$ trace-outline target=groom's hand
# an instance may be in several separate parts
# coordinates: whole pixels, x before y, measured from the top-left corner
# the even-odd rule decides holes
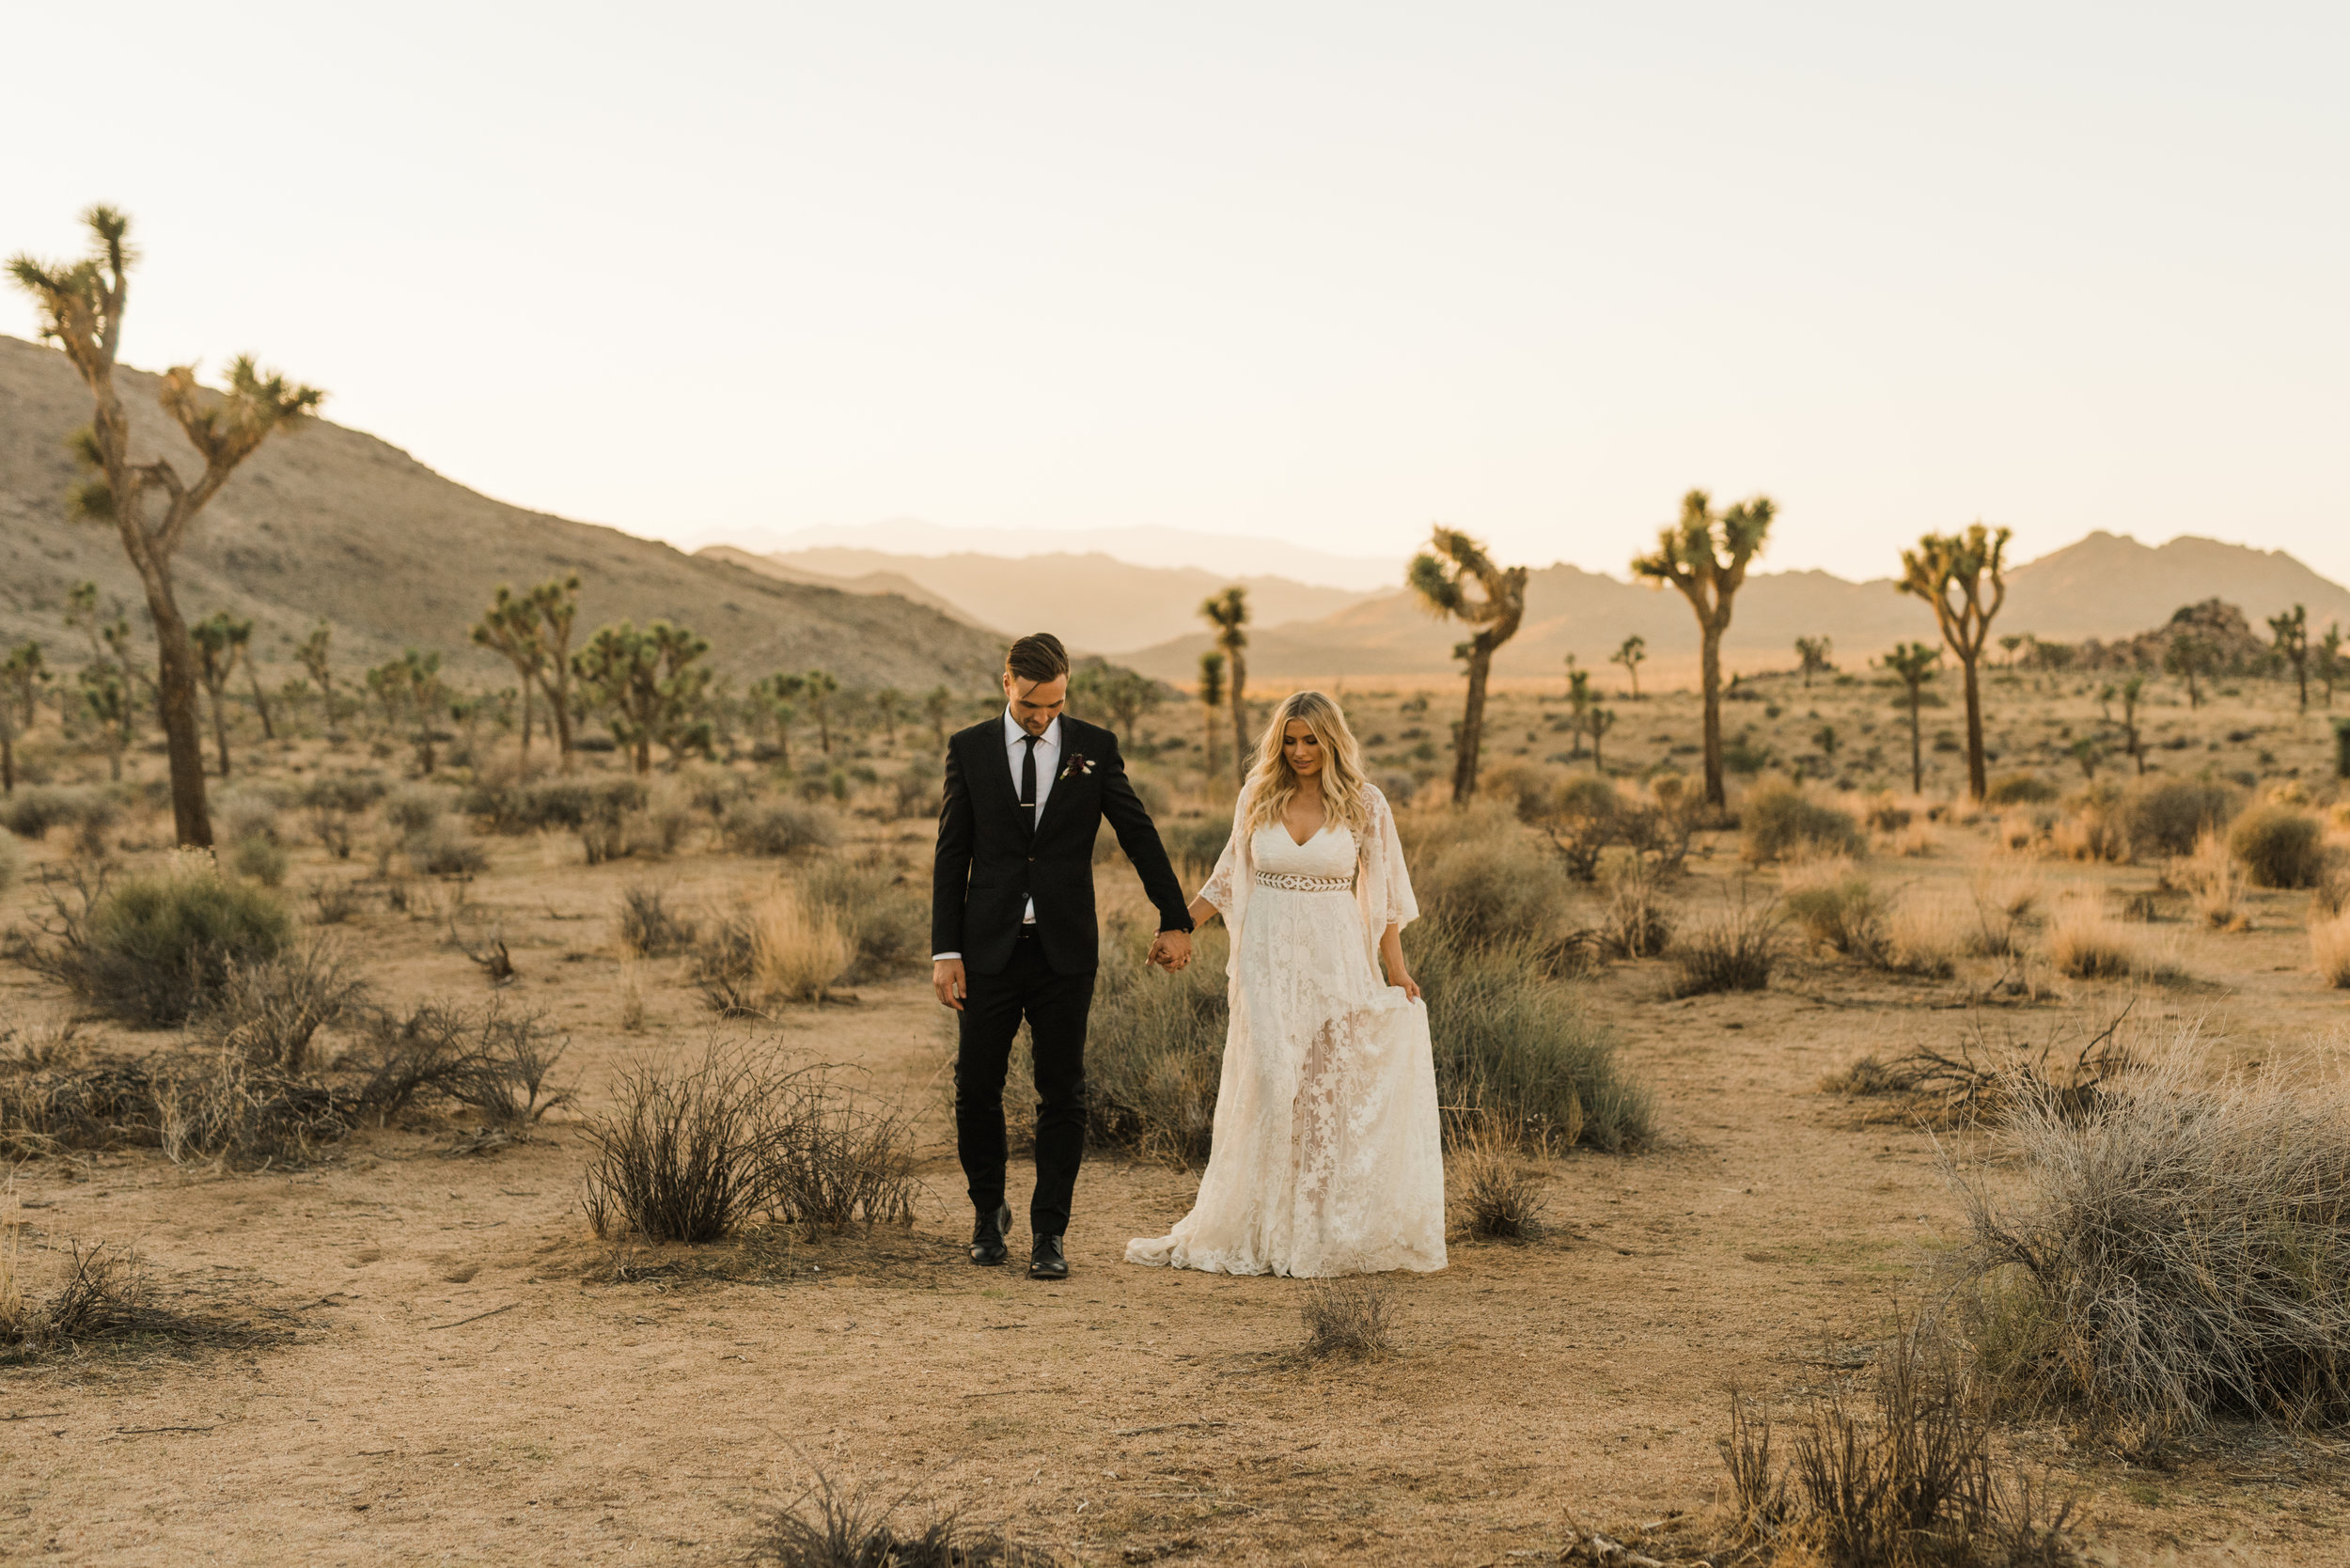
[[[964,962],[958,958],[938,960],[933,962],[933,991],[940,1004],[958,1011],[964,1011],[964,997],[968,994]]]
[[[1191,938],[1188,933],[1177,929],[1159,932],[1148,955],[1148,961],[1175,973],[1186,967],[1191,958]]]

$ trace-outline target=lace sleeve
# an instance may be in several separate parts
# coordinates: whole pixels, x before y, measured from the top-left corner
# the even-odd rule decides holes
[[[1386,895],[1385,923],[1401,928],[1418,917],[1419,911],[1410,881],[1394,816],[1383,793],[1372,790],[1370,801],[1372,832],[1382,862],[1383,879]]]
[[[1234,878],[1240,874],[1241,847],[1240,838],[1246,808],[1246,793],[1236,803],[1233,828],[1211,875],[1197,895],[1222,912],[1231,909]]]

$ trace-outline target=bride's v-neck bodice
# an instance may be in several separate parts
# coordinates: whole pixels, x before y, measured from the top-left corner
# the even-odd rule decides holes
[[[1325,821],[1324,825],[1302,845],[1295,842],[1278,821],[1257,829],[1249,846],[1254,866],[1261,874],[1338,878],[1351,877],[1355,870],[1358,845],[1354,832],[1340,823]]]

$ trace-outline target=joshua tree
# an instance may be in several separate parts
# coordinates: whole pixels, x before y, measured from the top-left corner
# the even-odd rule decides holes
[[[1630,700],[1639,701],[1639,690],[1637,681],[1637,665],[1646,660],[1645,638],[1637,635],[1627,635],[1615,653],[1610,655],[1610,661],[1618,664],[1626,669],[1630,689]]]
[[[1565,656],[1566,672],[1569,683],[1568,697],[1571,712],[1570,730],[1573,738],[1572,757],[1579,758],[1589,728],[1588,716],[1597,700],[1590,684],[1590,672],[1578,666],[1575,654],[1570,653]]]
[[[26,640],[0,660],[0,793],[12,794],[15,781],[14,748],[19,733],[30,729],[36,714],[39,686],[50,680],[39,643]]]
[[[1226,656],[1221,651],[1203,651],[1199,657],[1198,688],[1206,721],[1204,777],[1211,780],[1214,777],[1216,769],[1215,756],[1218,710],[1224,698]]]
[[[2015,666],[2019,651],[2033,640],[2029,634],[2006,634],[1998,640],[2007,656],[2006,666],[2012,669]]]
[[[2164,651],[2163,671],[2182,678],[2186,683],[2192,712],[2200,708],[2201,697],[2198,676],[2210,674],[2215,661],[2212,648],[2204,639],[2195,635],[2184,633],[2173,637]]]
[[[1584,724],[1591,741],[1595,774],[1604,774],[1603,737],[1615,724],[1617,716],[1614,712],[1595,702],[1585,716]]]
[[[200,682],[210,696],[220,776],[225,779],[230,775],[230,757],[227,742],[224,707],[226,687],[241,657],[247,656],[253,623],[223,610],[189,628]]]
[[[1465,665],[1467,687],[1456,749],[1452,799],[1456,806],[1474,798],[1480,760],[1482,722],[1493,659],[1496,651],[1515,635],[1523,620],[1528,568],[1501,568],[1490,559],[1481,543],[1460,530],[1438,526],[1432,531],[1431,549],[1415,556],[1407,570],[1407,583],[1433,612],[1479,628],[1451,652]]]
[[[2309,671],[2310,652],[2306,607],[2297,603],[2290,612],[2267,618],[2271,629],[2275,651],[2294,671],[2297,682],[2299,710],[2306,713],[2309,703]]]
[[[1814,744],[1818,745],[1825,759],[1832,765],[1841,742],[1841,736],[1832,724],[1824,724],[1813,737]]]
[[[1157,705],[1160,699],[1157,682],[1134,670],[1120,667],[1108,672],[1096,684],[1096,698],[1109,715],[1117,721],[1118,732],[1130,744],[1139,739],[1139,726],[1143,715]]]
[[[519,745],[521,758],[526,765],[532,729],[532,700],[534,688],[545,676],[548,654],[542,635],[540,602],[537,593],[516,596],[507,585],[499,585],[481,620],[471,629],[473,643],[502,654],[516,671],[521,694]]]
[[[575,668],[571,648],[578,609],[579,577],[573,574],[558,579],[551,579],[534,588],[529,596],[538,612],[539,635],[545,660],[540,674],[540,686],[554,718],[561,767],[568,772],[574,766],[571,682]]]
[[[320,689],[323,725],[331,728],[337,720],[330,660],[332,627],[327,619],[321,617],[304,641],[296,647],[295,656]]]
[[[122,762],[135,702],[122,666],[113,660],[86,663],[78,672],[77,681],[84,710],[106,737],[111,779],[119,783],[122,776]]]
[[[69,590],[64,624],[84,634],[92,653],[79,679],[86,711],[108,729],[111,777],[120,780],[122,758],[135,738],[137,705],[132,682],[137,671],[130,657],[132,631],[127,617],[118,613],[109,621],[99,611],[97,584],[86,580]],[[112,681],[102,673],[93,676],[92,671],[113,671]]]
[[[1693,489],[1684,497],[1679,523],[1661,530],[1657,550],[1630,563],[1634,574],[1656,585],[1672,584],[1691,604],[1700,632],[1704,789],[1707,804],[1718,808],[1726,805],[1720,716],[1720,641],[1731,621],[1734,599],[1753,557],[1762,548],[1777,509],[1769,497],[1759,495],[1717,514],[1712,511],[1708,493]]]
[[[45,263],[24,254],[10,259],[8,271],[41,308],[40,335],[61,346],[94,398],[94,420],[75,437],[75,451],[89,475],[70,495],[70,509],[80,517],[115,525],[145,590],[158,645],[160,710],[166,741],[177,841],[205,847],[212,843],[196,715],[197,671],[195,649],[175,598],[173,561],[196,517],[240,464],[275,430],[295,431],[321,405],[322,392],[258,370],[249,355],[231,362],[225,394],[200,388],[192,365],[172,368],[164,377],[158,399],[203,462],[200,475],[187,479],[165,459],[133,462],[129,419],[114,383],[133,251],[127,241],[129,219],[112,208],[95,205],[83,214],[92,238],[91,254],[76,263]]]
[[[904,703],[903,694],[893,686],[885,686],[873,694],[872,704],[885,728],[885,744],[894,749],[895,744],[895,727],[899,713]]]
[[[2146,770],[2144,752],[2138,716],[2144,687],[2144,676],[2134,674],[2119,685],[2117,693],[2123,704],[2123,723],[2125,753],[2132,758],[2138,774],[2142,776]]]
[[[810,670],[801,677],[801,693],[819,728],[821,751],[828,757],[831,749],[831,727],[837,715],[832,700],[839,690],[839,682],[827,671],[819,668]]]
[[[943,752],[947,745],[946,726],[953,706],[953,697],[948,687],[940,684],[933,687],[923,698],[924,716],[932,728],[936,747]]]
[[[2323,683],[2325,707],[2331,710],[2337,681],[2343,672],[2342,644],[2344,639],[2340,623],[2329,623],[2326,634],[2318,645],[2318,666]]]
[[[798,673],[779,672],[753,682],[747,692],[751,709],[761,726],[772,723],[776,736],[778,760],[787,770],[790,766],[789,729],[798,715],[795,700],[805,692],[806,678]],[[930,698],[934,730],[943,733],[945,686],[935,689]]]
[[[1932,604],[1942,635],[1962,666],[1966,713],[1969,793],[1978,802],[1985,796],[1987,785],[1978,670],[1991,622],[2005,601],[2004,550],[2012,536],[2007,526],[1989,531],[1978,521],[1961,534],[1923,536],[1916,549],[1904,551],[1899,590],[1925,599]]]
[[[438,728],[447,704],[448,690],[440,673],[441,655],[438,651],[425,653],[410,648],[400,657],[365,672],[365,688],[376,697],[392,729],[409,729],[421,774],[429,777],[436,771]]]
[[[2083,770],[2085,780],[2094,782],[2096,767],[2106,759],[2104,749],[2093,737],[2085,736],[2076,740],[2069,749],[2071,754]]]
[[[1825,635],[1796,637],[1794,646],[1799,659],[1803,685],[1808,689],[1814,675],[1831,670],[1832,638]]]
[[[711,724],[703,714],[703,698],[713,671],[696,663],[709,649],[707,638],[657,619],[640,632],[629,620],[600,628],[574,658],[575,670],[592,704],[604,710],[615,742],[631,749],[634,771],[641,776],[650,771],[650,745],[657,741],[677,755],[688,750],[710,750]]]
[[[1926,683],[1931,681],[1943,650],[1921,642],[1898,643],[1881,663],[1904,682],[1911,741],[1913,794],[1922,793],[1921,710]]]
[[[1251,615],[1245,588],[1235,585],[1203,602],[1199,612],[1213,629],[1216,645],[1224,656],[1229,675],[1228,688],[1238,776],[1245,783],[1251,762],[1245,695],[1246,669],[1245,651],[1248,640],[1246,628]]]

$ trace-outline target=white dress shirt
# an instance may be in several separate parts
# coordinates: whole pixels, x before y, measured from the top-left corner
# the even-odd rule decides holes
[[[1058,772],[1060,721],[1057,715],[1034,746],[1036,776],[1034,811],[1040,818]],[[1019,790],[1026,734],[1007,707],[1001,722],[1008,769],[1016,797]],[[1036,917],[1032,898],[1024,910],[1024,924],[1033,924]],[[933,962],[960,959],[961,952],[934,953]]]

